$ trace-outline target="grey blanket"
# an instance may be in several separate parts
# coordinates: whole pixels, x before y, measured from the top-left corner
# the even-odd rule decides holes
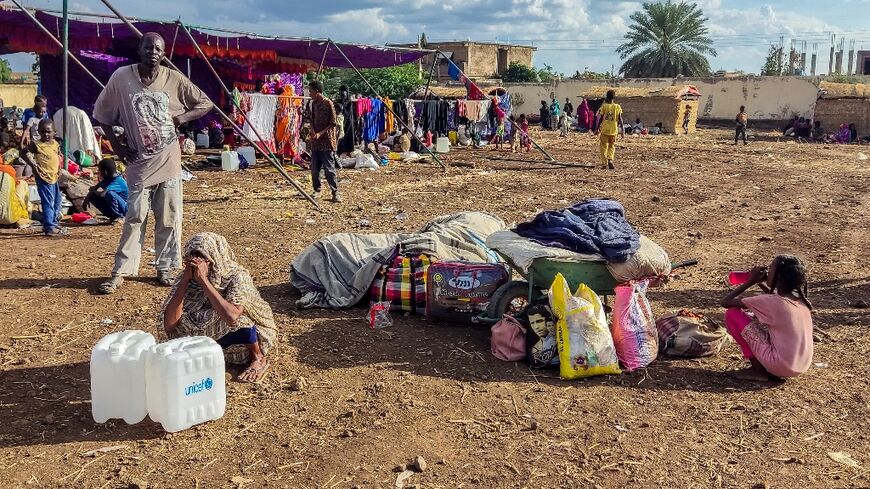
[[[437,218],[427,224],[415,234],[374,234],[366,235],[346,233],[335,234],[318,240],[300,253],[290,264],[290,283],[302,292],[302,297],[296,302],[297,306],[305,308],[327,308],[338,309],[352,307],[365,297],[379,269],[389,263],[396,250],[401,254],[426,254],[437,260],[464,260],[480,262],[496,262],[498,257],[484,244],[490,234],[505,228],[505,223],[497,217],[481,212],[465,212]]]

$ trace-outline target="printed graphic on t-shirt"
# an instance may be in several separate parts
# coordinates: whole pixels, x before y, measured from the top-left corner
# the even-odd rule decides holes
[[[147,91],[131,94],[133,108],[136,115],[138,129],[142,139],[143,147],[145,154],[154,154],[176,141],[175,129],[169,111],[169,95],[165,92]]]

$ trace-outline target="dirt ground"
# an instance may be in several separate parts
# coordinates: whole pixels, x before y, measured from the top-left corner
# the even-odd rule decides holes
[[[171,487],[396,487],[397,467],[423,455],[429,466],[405,482],[424,488],[497,487],[690,487],[795,488],[870,487],[869,312],[851,306],[870,297],[870,264],[866,259],[870,187],[869,148],[794,144],[760,134],[745,147],[730,144],[728,131],[707,129],[695,135],[620,139],[615,172],[544,165],[541,155],[461,149],[445,156],[449,170],[426,164],[394,164],[382,171],[342,171],[344,204],[324,203],[322,214],[310,209],[273,170],[263,168],[234,174],[202,170],[185,188],[185,237],[204,229],[225,235],[276,313],[281,336],[268,376],[256,386],[228,381],[228,407],[224,418],[171,435],[149,420],[131,427],[120,420],[98,425],[90,417],[89,351],[102,335],[125,328],[145,329],[164,339],[154,322],[166,292],[144,265],[142,277],[108,298],[94,293],[111,268],[120,227],[78,227],[65,239],[43,239],[35,230],[0,230],[0,476],[4,487],[166,488]],[[697,258],[701,263],[649,296],[658,315],[688,307],[721,318],[717,300],[726,292],[725,275],[786,251],[801,254],[810,263],[816,326],[820,329],[813,368],[800,378],[767,385],[734,381],[726,372],[743,366],[737,346],[729,345],[716,357],[698,360],[659,359],[649,368],[623,375],[562,382],[556,372],[530,371],[523,363],[501,363],[490,354],[487,328],[437,326],[417,317],[398,317],[390,329],[369,330],[362,308],[344,311],[296,310],[288,284],[288,264],[307,244],[330,233],[413,231],[432,217],[463,210],[486,210],[514,223],[584,198],[603,196],[620,200],[636,227],[666,248],[674,260]],[[558,160],[578,164],[597,162],[597,142],[590,136],[534,133]],[[849,453],[855,464],[834,461],[831,452]]]

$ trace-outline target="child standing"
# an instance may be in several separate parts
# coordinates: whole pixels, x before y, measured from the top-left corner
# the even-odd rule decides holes
[[[530,151],[531,145],[531,140],[528,135],[529,127],[529,122],[527,116],[521,113],[519,122],[520,134],[520,148],[525,150],[526,152]]]
[[[26,147],[22,158],[33,170],[38,193],[40,199],[43,218],[43,231],[46,236],[65,236],[69,231],[59,226],[62,197],[58,181],[60,169],[60,150],[59,145],[55,138],[55,133],[52,120],[44,119],[39,122],[38,127],[39,139],[29,143]]]
[[[90,203],[113,223],[124,217],[127,211],[128,186],[125,180],[117,171],[116,161],[107,157],[99,162],[100,183],[91,188],[83,206],[86,210]]]
[[[690,105],[686,105],[683,120],[682,127],[684,131],[684,134],[687,135],[689,131],[688,132],[691,116],[691,107]]]
[[[599,109],[597,115],[596,128],[599,133],[601,157],[604,167],[608,169],[614,169],[615,145],[617,134],[625,135],[621,106],[615,102],[615,91],[611,89],[607,91],[605,101]]]
[[[768,381],[772,375],[781,378],[794,377],[808,370],[812,362],[813,352],[813,324],[811,314],[812,306],[807,298],[807,268],[801,259],[790,255],[781,255],[774,258],[769,267],[758,267],[752,270],[748,281],[728,294],[721,303],[727,310],[725,316],[726,329],[738,344],[752,366],[736,373],[737,377],[746,380]],[[757,285],[766,293],[750,297],[739,297],[753,285]]]

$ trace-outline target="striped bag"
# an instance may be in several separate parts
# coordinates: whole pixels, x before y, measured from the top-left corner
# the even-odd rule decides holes
[[[413,256],[397,255],[389,266],[383,266],[372,283],[370,290],[370,297],[371,303],[389,301],[391,305],[390,310],[408,312],[421,315],[426,314],[426,304],[427,296],[426,281],[427,271],[431,263],[430,257],[424,254]]]

